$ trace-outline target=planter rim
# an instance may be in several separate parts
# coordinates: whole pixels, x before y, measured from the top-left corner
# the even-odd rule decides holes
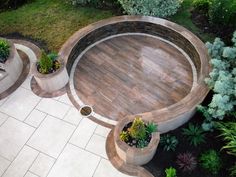
[[[12,61],[14,59],[15,55],[15,51],[16,49],[13,42],[6,38],[1,38],[0,36],[0,39],[6,40],[9,44],[10,46],[10,53],[8,57],[4,63],[1,63],[5,65],[6,65]]]
[[[38,61],[33,63],[32,70],[33,75],[38,78],[43,79],[51,78],[56,75],[57,75],[62,72],[65,67],[65,63],[63,59],[59,57],[58,57],[57,61],[61,64],[60,68],[53,73],[48,74],[44,74],[40,73],[37,69],[37,66],[36,65]]]
[[[157,130],[157,132],[153,132],[152,135],[151,139],[148,145],[149,146],[147,146],[143,148],[132,147],[128,145],[128,144],[121,140],[119,136],[125,125],[126,125],[134,120],[134,118],[127,118],[127,117],[119,121],[117,125],[115,126],[114,131],[114,139],[116,143],[119,147],[121,149],[124,151],[132,150],[138,152],[146,152],[150,150],[155,144],[156,140],[160,138],[160,134]],[[150,121],[143,119],[142,119],[145,123],[150,122]]]

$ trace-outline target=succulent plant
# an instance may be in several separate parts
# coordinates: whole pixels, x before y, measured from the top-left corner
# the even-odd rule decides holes
[[[144,121],[140,118],[142,117],[136,117],[133,122],[130,128],[129,127],[129,132],[131,137],[138,140],[143,139],[147,138],[146,137],[146,130]]]
[[[166,177],[177,177],[176,173],[176,169],[172,167],[167,168],[165,169]]]
[[[120,134],[120,139],[125,142],[127,142],[129,139],[129,133],[126,131],[122,131]]]
[[[179,168],[185,172],[190,172],[194,170],[196,168],[197,164],[196,158],[190,153],[188,152],[184,153],[182,153],[177,156],[177,160],[176,162]]]
[[[149,123],[147,123],[146,128],[146,130],[148,134],[153,134],[151,133],[157,132],[157,125],[155,123],[151,122]]]
[[[166,135],[162,135],[160,139],[160,144],[163,148],[165,151],[175,151],[177,144],[178,146],[178,141],[176,137],[174,136],[172,136],[168,134]]]

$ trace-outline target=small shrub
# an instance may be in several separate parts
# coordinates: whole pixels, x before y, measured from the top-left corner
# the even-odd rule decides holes
[[[218,26],[224,25],[227,26],[231,26],[235,27],[236,25],[236,0],[213,0],[209,8],[209,12],[210,22],[215,25]]]
[[[200,155],[200,159],[199,159],[201,167],[205,169],[211,173],[214,174],[218,174],[219,170],[220,170],[222,165],[221,164],[221,160],[219,154],[214,150],[210,150],[205,152]]]
[[[129,133],[126,131],[122,131],[120,134],[120,139],[125,142],[127,142],[129,139]]]
[[[180,169],[184,171],[185,172],[190,172],[194,170],[196,168],[197,164],[196,158],[190,153],[186,152],[188,153],[183,153],[178,155],[177,157],[177,161],[176,162]]]
[[[107,8],[105,7],[110,8],[116,8],[114,7],[120,8],[120,6],[117,0],[66,0],[71,4],[77,6],[91,6],[97,8],[105,8],[103,7]]]
[[[182,0],[157,0],[153,1],[147,0],[119,0],[120,3],[127,14],[132,15],[145,15],[149,16],[166,17],[175,14],[180,6],[182,2]]]
[[[131,127],[129,129],[129,133],[131,137],[138,140],[142,140],[146,138],[146,130],[144,121],[139,117],[136,117],[133,122]]]
[[[200,126],[196,125],[193,125],[191,122],[188,126],[188,128],[183,128],[182,133],[182,134],[186,136],[188,141],[191,143],[189,144],[196,146],[200,144],[205,142],[205,135],[203,130]]]
[[[208,14],[209,8],[212,2],[212,0],[193,0],[193,4],[194,8],[207,14]]]
[[[22,5],[27,2],[31,2],[28,0],[0,0],[0,9],[14,9],[20,6],[21,5]]]
[[[177,177],[176,173],[176,169],[172,167],[167,168],[165,169],[166,177]]]
[[[0,39],[0,63],[4,63],[6,61],[10,54],[10,45],[6,40],[2,39]]]
[[[148,123],[146,126],[146,130],[148,134],[153,134],[151,133],[157,132],[157,125],[155,123],[151,122],[152,123]]]
[[[39,64],[39,72],[45,74],[46,74],[50,73],[50,69],[51,71],[53,66],[53,61],[49,56],[48,58],[47,54],[43,51],[42,50],[41,57],[38,64]]]
[[[178,146],[178,141],[176,137],[174,136],[172,136],[168,134],[166,135],[162,135],[160,139],[160,144],[163,148],[165,151],[175,151],[177,144]]]
[[[234,122],[228,122],[226,123],[217,123],[216,125],[217,129],[221,132],[220,136],[222,136],[226,143],[226,145],[221,149],[225,149],[230,155],[236,156],[236,123]],[[236,163],[234,166],[230,168],[231,176],[236,176]]]

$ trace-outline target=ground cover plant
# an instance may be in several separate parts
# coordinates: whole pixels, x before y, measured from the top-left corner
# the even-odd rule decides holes
[[[4,39],[0,39],[0,63],[4,63],[6,61],[10,54],[10,44]]]

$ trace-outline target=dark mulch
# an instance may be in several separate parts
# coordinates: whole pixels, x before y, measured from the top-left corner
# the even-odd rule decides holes
[[[216,131],[207,133],[206,138],[206,143],[202,144],[197,147],[191,146],[184,136],[182,134],[182,128],[186,128],[191,121],[194,124],[201,124],[203,120],[203,116],[197,112],[194,116],[189,122],[177,129],[168,133],[172,135],[176,136],[179,142],[175,152],[165,152],[159,145],[155,155],[153,159],[147,164],[144,167],[156,177],[165,177],[164,169],[171,166],[177,169],[177,176],[180,177],[230,177],[228,170],[236,162],[236,158],[232,156],[227,154],[224,150],[220,150],[224,144],[223,140],[219,136],[219,132]],[[210,149],[214,149],[219,152],[222,159],[223,166],[218,175],[212,175],[203,169],[198,164],[196,169],[190,173],[183,173],[178,167],[176,163],[176,158],[179,153],[190,152],[198,159],[200,154],[205,151]],[[212,93],[210,92],[204,102],[204,105],[208,103],[212,96]]]
[[[217,25],[212,25],[209,21],[208,15],[203,11],[197,9],[193,9],[191,12],[192,15],[191,16],[193,23],[205,33],[209,33],[213,34],[213,35],[221,38],[227,45],[231,45],[232,44],[232,40],[231,42],[233,32],[236,30],[235,28],[229,25],[227,26],[223,25],[215,26]]]
[[[43,41],[38,39],[35,39],[29,36],[25,36],[20,33],[16,32],[12,33],[10,33],[5,35],[1,35],[0,37],[11,39],[16,39],[25,40],[35,44],[37,46],[41,49],[45,51],[47,53],[49,53],[49,50],[47,45],[46,42]]]

